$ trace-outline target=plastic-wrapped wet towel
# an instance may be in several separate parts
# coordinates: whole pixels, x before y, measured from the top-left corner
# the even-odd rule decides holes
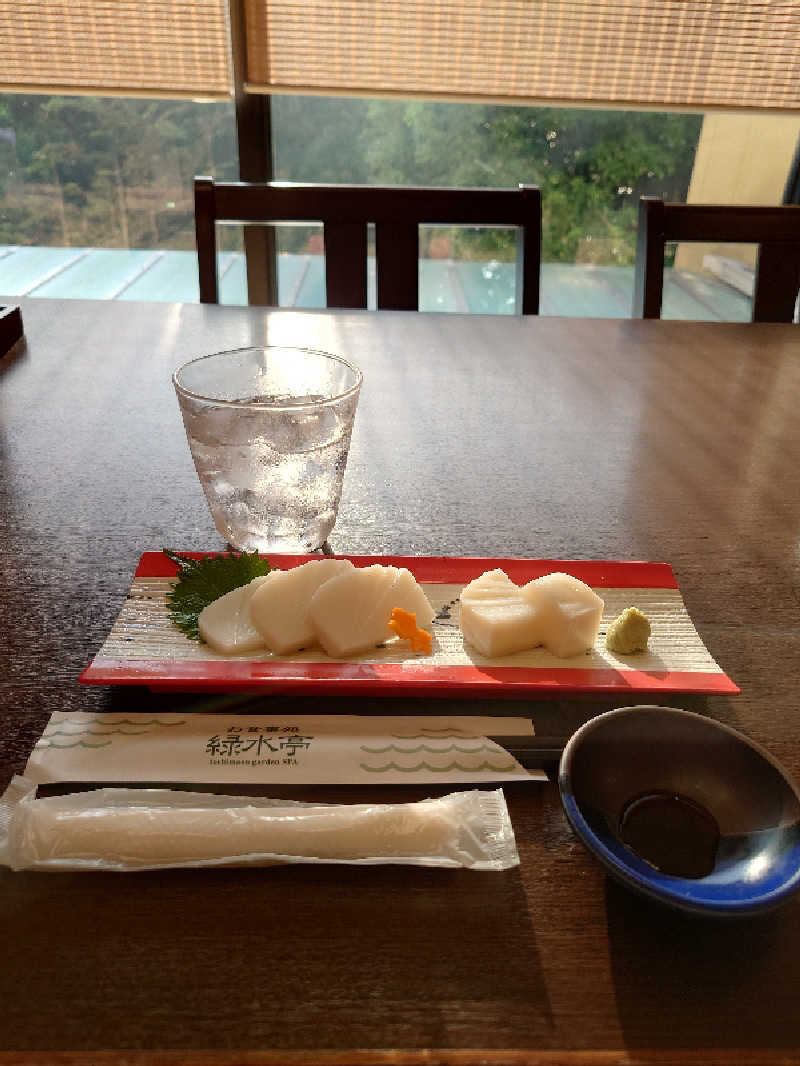
[[[61,796],[36,798],[36,785],[16,776],[0,801],[0,863],[17,870],[100,870],[126,871],[178,867],[251,865],[294,862],[387,863],[500,870],[520,864],[503,792],[471,790],[411,803],[332,805],[154,789],[107,788]]]

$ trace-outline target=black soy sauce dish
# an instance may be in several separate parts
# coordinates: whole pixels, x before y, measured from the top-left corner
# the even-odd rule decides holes
[[[800,889],[800,792],[787,773],[766,750],[731,728],[703,716],[676,708],[639,706],[608,711],[587,722],[569,739],[559,763],[559,790],[567,819],[582,842],[616,880],[649,898],[689,913],[726,917],[752,914],[773,907]]]

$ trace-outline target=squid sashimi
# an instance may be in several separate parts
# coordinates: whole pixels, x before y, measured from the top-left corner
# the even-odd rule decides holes
[[[540,641],[554,655],[566,658],[591,650],[597,636],[605,602],[585,583],[565,573],[555,572],[533,580],[521,588],[523,599],[538,613],[540,628]]]
[[[393,635],[389,625],[392,609],[398,607],[416,614],[419,626],[429,625],[435,614],[422,590],[409,572],[403,568],[375,564],[336,576],[323,584],[312,597],[309,612],[318,640],[328,655],[338,658],[346,657],[370,650]]]
[[[251,622],[249,611],[251,599],[270,575],[253,578],[249,584],[238,587],[218,598],[204,608],[198,616],[198,630],[201,638],[215,651],[222,654],[237,654],[262,649],[266,645],[261,635]]]
[[[484,656],[494,658],[530,648],[542,643],[542,628],[539,610],[501,568],[484,573],[464,587],[460,596],[460,623],[464,638]]]
[[[375,611],[381,615],[385,614],[387,626],[393,608],[399,608],[415,615],[417,625],[423,629],[429,627],[435,617],[435,613],[425,593],[412,574],[407,568],[389,567],[395,572],[394,581],[385,595],[384,602],[376,604]]]
[[[320,586],[338,575],[355,569],[349,560],[321,559],[311,561],[288,570],[273,570],[265,578],[249,600],[250,620],[268,648],[276,654],[286,654],[317,644],[316,634],[309,615],[310,600]]]

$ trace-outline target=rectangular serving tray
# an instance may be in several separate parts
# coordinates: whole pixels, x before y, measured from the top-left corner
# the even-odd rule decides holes
[[[358,567],[378,563],[409,568],[438,612],[433,627],[433,655],[411,653],[406,643],[391,641],[367,655],[340,660],[331,659],[318,647],[283,657],[266,652],[238,657],[217,655],[207,645],[187,639],[169,620],[166,597],[178,569],[161,551],[142,554],[127,600],[101,649],[79,678],[83,684],[146,685],[154,689],[264,692],[303,689],[394,696],[493,697],[530,697],[590,693],[738,693],[738,688],[711,657],[690,619],[671,568],[667,563],[445,557],[346,556]],[[458,619],[458,595],[465,584],[486,571],[500,567],[519,585],[553,571],[565,571],[590,585],[606,601],[603,619],[593,651],[568,659],[558,659],[541,647],[492,660],[481,656],[462,640]],[[626,606],[638,606],[651,620],[652,634],[648,651],[630,656],[614,655],[605,649],[605,633],[610,622]],[[274,556],[269,557],[274,566],[285,569],[320,556]],[[184,553],[192,559],[219,553]]]

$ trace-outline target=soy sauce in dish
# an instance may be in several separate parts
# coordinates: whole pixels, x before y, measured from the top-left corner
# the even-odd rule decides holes
[[[690,879],[699,879],[711,873],[715,866],[720,833],[716,820],[700,804],[673,792],[656,791],[634,797],[624,807],[619,818],[619,835],[621,840],[642,859],[660,872],[668,875]]]

